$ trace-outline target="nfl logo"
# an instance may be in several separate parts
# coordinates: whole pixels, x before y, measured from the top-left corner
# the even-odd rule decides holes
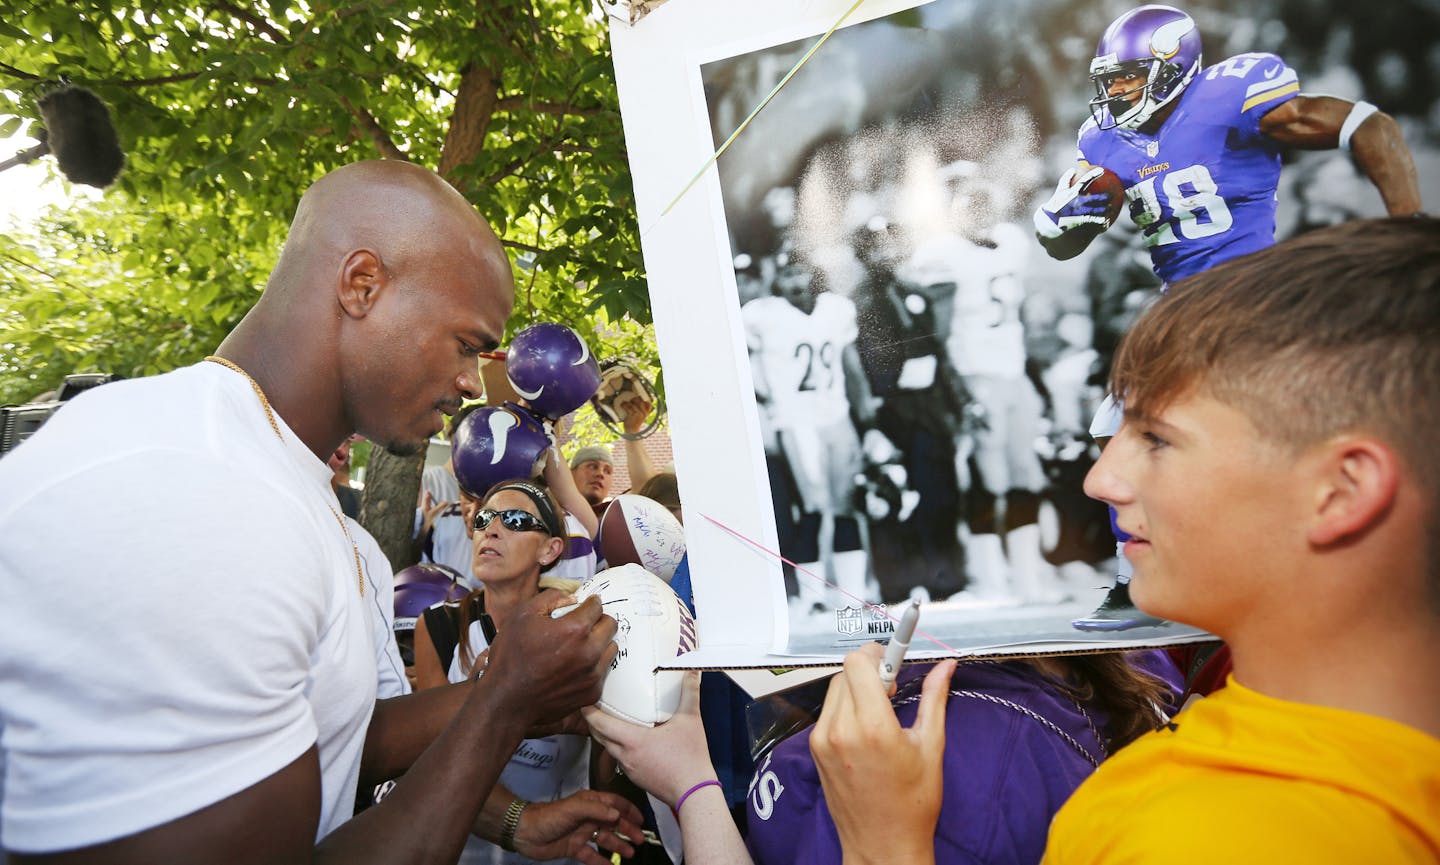
[[[1156,156],[1158,153],[1159,146],[1158,141],[1152,141],[1147,144],[1146,149],[1147,155],[1152,158]]]
[[[843,635],[853,635],[859,633],[862,627],[861,608],[848,607],[836,610],[836,623],[837,631]]]

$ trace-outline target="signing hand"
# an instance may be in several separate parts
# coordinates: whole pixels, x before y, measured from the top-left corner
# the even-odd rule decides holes
[[[846,863],[933,862],[933,840],[942,798],[946,697],[955,661],[941,661],[925,678],[915,725],[902,729],[877,672],[884,648],[872,642],[846,657],[843,671],[832,679],[820,717],[810,737],[810,749],[816,761],[826,799],[844,849]]]
[[[551,588],[524,602],[515,611],[491,647],[483,682],[495,688],[506,706],[530,728],[543,723],[558,722],[581,707],[595,704],[600,697],[601,685],[617,650],[613,640],[617,623],[603,614],[599,599],[593,595],[565,615],[551,619],[550,612],[572,601],[570,596]]]

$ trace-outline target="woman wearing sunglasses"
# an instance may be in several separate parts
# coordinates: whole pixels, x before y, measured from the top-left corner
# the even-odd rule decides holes
[[[639,812],[618,796],[587,790],[589,763],[588,739],[584,736],[559,734],[523,740],[509,761],[475,828],[486,837],[471,837],[459,861],[463,865],[497,863],[515,865],[540,860],[576,861],[598,865],[607,861],[585,842],[594,841],[630,856],[631,850],[612,829],[639,838]],[[483,675],[491,642],[518,606],[547,587],[573,592],[579,582],[542,577],[562,558],[566,547],[563,512],[553,494],[538,481],[514,480],[497,483],[470,513],[473,573],[485,588],[471,592],[460,603],[458,641],[451,658],[441,659],[432,639],[415,639],[415,665],[420,686],[457,682]],[[564,808],[573,826],[573,814],[592,808],[595,825],[587,832],[568,831],[555,838],[546,838],[547,809]]]

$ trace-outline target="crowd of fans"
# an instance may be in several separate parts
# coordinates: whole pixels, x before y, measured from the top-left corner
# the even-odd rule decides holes
[[[1126,323],[1106,384],[1125,413],[1082,485],[1109,509],[1134,573],[1129,592],[1147,614],[1200,627],[1225,641],[1228,676],[1202,677],[1205,655],[1159,650],[913,664],[887,689],[873,643],[847,656],[816,713],[751,749],[743,695],[718,674],[688,674],[678,712],[650,728],[597,708],[619,629],[638,627],[571,595],[608,564],[599,529],[615,497],[612,447],[562,448],[564,417],[534,404],[485,405],[478,360],[499,346],[514,297],[509,263],[494,232],[440,176],[410,163],[378,160],[337,168],[308,189],[257,306],[205,361],[160,376],[110,383],[77,396],[0,464],[0,846],[17,862],[631,862],[755,863],[1440,861],[1440,468],[1432,444],[1440,402],[1440,223],[1420,212],[1323,226],[1185,276]],[[813,247],[783,244],[741,267],[745,325],[780,512],[833,583],[885,600],[978,592],[967,558],[1006,556],[1009,592],[1033,601],[1060,589],[1022,574],[1042,551],[1027,533],[1045,477],[1029,432],[1005,426],[1034,416],[1045,383],[1054,420],[1084,424],[1090,405],[1070,392],[1096,359],[1087,322],[1057,314],[1050,364],[1035,372],[1007,270],[1008,222],[956,172],[947,202],[965,210],[956,230],[912,245],[872,213],[853,233],[856,299],[825,289],[834,276]],[[397,454],[415,453],[444,428],[449,441],[484,440],[426,471],[413,525],[425,562],[398,573],[350,511],[347,449],[357,434]],[[638,395],[618,405],[632,487],[684,522],[683,487],[672,465],[657,471],[640,442],[658,405]],[[983,298],[956,289],[960,260],[986,277]],[[104,603],[74,601],[79,578],[106,580]],[[686,561],[668,583],[693,608]],[[771,714],[803,714],[804,701],[780,694]],[[990,318],[938,328],[967,304]],[[877,574],[847,557],[868,547]]]

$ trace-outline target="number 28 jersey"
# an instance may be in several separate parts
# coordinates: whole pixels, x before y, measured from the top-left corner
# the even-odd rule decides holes
[[[849,406],[841,357],[845,347],[854,343],[857,337],[856,309],[852,301],[829,291],[818,295],[813,311],[808,315],[783,298],[774,296],[757,298],[747,303],[741,310],[749,352],[761,363],[770,390],[774,420],[782,424],[821,424],[833,422],[848,416]]]
[[[1154,272],[1168,284],[1224,261],[1274,244],[1276,193],[1281,168],[1278,144],[1260,133],[1260,117],[1299,94],[1297,73],[1274,54],[1254,53],[1234,56],[1202,70],[1181,96],[1174,110],[1154,134],[1122,129],[1101,130],[1092,119],[1080,128],[1077,157],[1115,172],[1123,180],[1130,211],[1149,248]]]

